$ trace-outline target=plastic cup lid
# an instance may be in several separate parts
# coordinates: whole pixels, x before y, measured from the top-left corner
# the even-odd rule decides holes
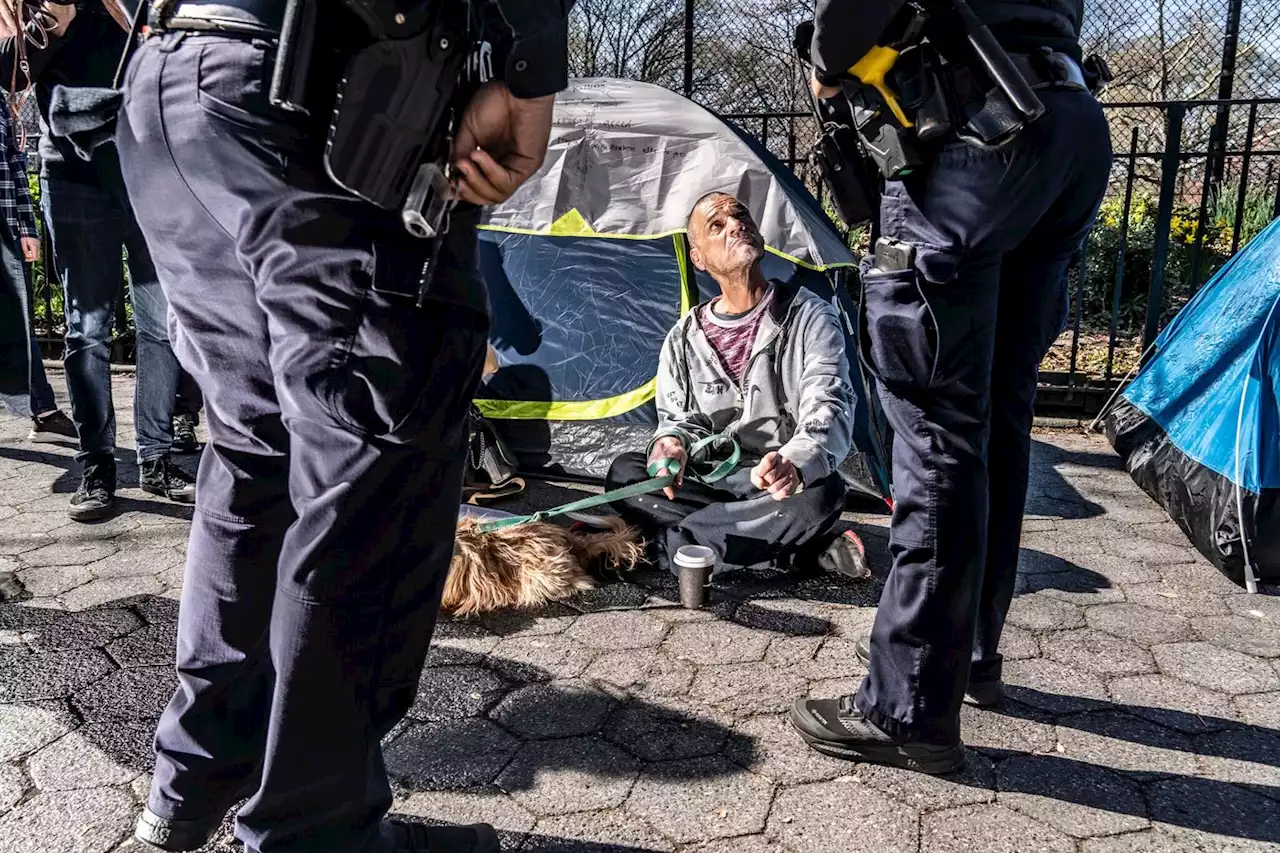
[[[691,568],[700,568],[712,566],[715,562],[715,553],[711,547],[692,545],[679,547],[674,561],[679,565]]]

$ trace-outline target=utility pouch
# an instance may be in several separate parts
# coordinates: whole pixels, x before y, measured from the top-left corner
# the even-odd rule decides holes
[[[862,150],[853,127],[843,124],[828,124],[823,129],[811,153],[811,160],[829,193],[830,200],[845,228],[851,229],[873,219],[878,211],[878,190],[875,170]]]
[[[854,129],[852,113],[847,100],[839,98],[815,103],[816,113],[820,125],[819,134],[810,151],[809,160],[827,189],[836,214],[846,228],[852,229],[875,218],[879,204],[879,191],[877,170],[865,152]]]
[[[929,43],[925,42],[903,49],[893,72],[894,80],[898,90],[901,104],[914,123],[916,138],[923,144],[944,136],[951,128],[951,118],[945,91],[939,78],[938,69],[939,62],[936,51]]]
[[[325,152],[325,167],[331,179],[349,192],[389,211],[400,209],[412,234],[430,238],[438,233],[444,209],[435,172],[441,172],[448,153],[451,109],[471,47],[465,15],[450,16],[446,9],[457,6],[465,11],[467,4],[447,2],[380,3],[345,0],[369,25],[374,40],[351,56],[342,79]],[[415,211],[404,208],[413,188]],[[387,18],[391,7],[405,7],[405,11]]]
[[[980,100],[974,105],[975,109],[966,110],[964,125],[959,130],[959,135],[987,147],[997,147],[1014,138],[1025,127],[1026,122],[1016,110],[1007,96],[996,86],[984,92]]]
[[[845,89],[852,109],[854,125],[868,154],[879,169],[881,175],[887,180],[900,180],[922,165],[922,160],[913,142],[914,131],[901,127],[871,87],[846,84]]]

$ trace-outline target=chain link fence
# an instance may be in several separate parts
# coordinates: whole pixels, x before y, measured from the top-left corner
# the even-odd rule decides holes
[[[570,54],[574,76],[609,76],[644,80],[677,90],[720,115],[808,113],[804,67],[791,48],[795,25],[812,16],[813,0],[577,0],[573,13]],[[1280,94],[1280,4],[1264,0],[1087,0],[1081,37],[1085,53],[1097,53],[1107,60],[1116,79],[1103,98],[1110,103],[1152,103],[1145,113],[1130,114],[1144,129],[1144,147],[1160,149],[1164,143],[1160,104],[1175,101],[1264,98]],[[1184,149],[1242,149],[1247,133],[1247,110],[1222,108],[1197,112],[1184,127]],[[788,121],[788,126],[759,129],[776,155],[789,160],[794,135],[806,146],[814,135],[813,123]],[[1259,113],[1252,142],[1258,148],[1275,148],[1280,141],[1280,110],[1271,107]],[[1117,129],[1117,150],[1128,142],[1128,129]]]
[[[1072,387],[1080,376],[1108,381],[1137,362],[1145,335],[1172,316],[1231,255],[1280,211],[1280,5],[1261,0],[1086,0],[1082,34],[1084,54],[1097,53],[1107,61],[1116,79],[1102,96],[1112,130],[1115,159],[1111,188],[1081,262],[1071,272],[1073,312],[1069,328],[1046,362],[1046,370],[1066,374]],[[806,160],[817,131],[806,87],[807,65],[795,57],[792,45],[795,26],[813,14],[813,0],[577,0],[571,27],[571,74],[641,79],[674,89],[758,137],[773,154],[796,171],[820,200],[824,190]]]
[[[812,16],[813,0],[577,0],[573,14],[570,53],[574,75],[638,78],[680,91],[717,112],[779,112],[804,110],[803,68],[790,49],[795,25]],[[1268,97],[1280,90],[1280,6],[1265,0],[1087,0],[1081,40],[1086,54],[1095,52],[1107,59],[1116,78],[1107,98],[1118,101],[1160,101]]]

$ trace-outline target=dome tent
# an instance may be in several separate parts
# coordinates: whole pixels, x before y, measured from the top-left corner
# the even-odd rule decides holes
[[[1276,219],[1212,277],[1157,338],[1154,353],[1105,419],[1106,434],[1136,482],[1170,514],[1200,553],[1236,584],[1254,588],[1253,580],[1280,583],[1280,221]]]
[[[687,310],[719,293],[715,282],[689,262],[685,220],[697,198],[714,189],[734,194],[752,211],[767,245],[764,274],[816,292],[833,305],[844,323],[851,372],[857,392],[854,446],[842,469],[852,488],[879,499],[888,496],[888,476],[855,348],[856,310],[845,289],[844,278],[857,264],[817,202],[790,170],[741,130],[668,89],[635,81],[595,78],[574,80],[557,97],[549,149],[541,168],[506,203],[488,210],[481,231],[479,265],[494,315],[490,339],[501,367],[481,388],[476,404],[514,450],[522,470],[573,477],[601,479],[617,453],[643,447],[657,422],[654,398],[659,350],[668,331]]]

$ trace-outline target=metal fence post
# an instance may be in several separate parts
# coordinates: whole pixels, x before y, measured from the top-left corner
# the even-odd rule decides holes
[[[1121,302],[1125,273],[1125,263],[1127,255],[1131,205],[1136,174],[1136,163],[1139,138],[1139,127],[1132,128],[1124,199],[1120,225],[1120,234],[1116,252],[1116,265],[1107,358],[1104,377],[1104,382],[1109,385],[1113,376],[1114,356],[1117,343]]]
[[[1240,173],[1235,210],[1230,254],[1235,255],[1239,248],[1241,232],[1245,216],[1245,206],[1248,194],[1248,177],[1257,119],[1258,105],[1254,102],[1250,107],[1243,153],[1240,169]]]
[[[1143,351],[1147,350],[1159,332],[1159,323],[1163,308],[1164,289],[1173,202],[1181,156],[1181,139],[1186,107],[1183,103],[1169,104],[1166,125],[1166,139],[1162,162],[1160,191],[1153,240],[1151,280],[1149,289],[1146,321],[1142,343]]]
[[[1239,33],[1243,0],[1229,0],[1225,30],[1218,96],[1219,101],[1229,101],[1233,95]],[[1209,145],[1210,158],[1213,162],[1211,180],[1215,187],[1223,180],[1225,167],[1230,105],[1222,102],[1218,107]]]
[[[695,0],[686,0],[684,22],[684,70],[683,93],[686,98],[692,98],[694,71],[694,14]]]

